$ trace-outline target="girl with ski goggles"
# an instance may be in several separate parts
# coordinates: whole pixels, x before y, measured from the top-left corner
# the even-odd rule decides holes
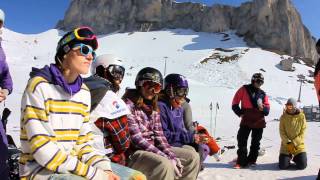
[[[153,92],[157,94],[160,93],[161,89],[162,89],[161,84],[151,81],[145,81],[142,83],[142,87],[149,90],[153,90]]]
[[[62,40],[61,41],[59,47],[63,46],[68,43],[75,39],[81,41],[88,41],[92,42],[92,47],[94,50],[98,48],[98,44],[96,36],[93,32],[91,28],[89,27],[79,27],[81,28],[76,28],[72,33],[67,36]]]
[[[96,54],[94,50],[88,45],[80,43],[81,44],[76,44],[72,47],[75,48],[80,47],[80,52],[83,56],[87,57],[90,53],[91,54],[93,58],[93,62],[95,60],[96,56]]]

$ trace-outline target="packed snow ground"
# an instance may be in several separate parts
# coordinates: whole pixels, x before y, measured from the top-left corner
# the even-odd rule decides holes
[[[299,89],[298,74],[303,74],[308,78],[310,68],[302,64],[294,64],[296,71],[292,72],[286,72],[279,69],[280,55],[257,48],[248,48],[245,42],[231,31],[223,34],[201,33],[189,30],[175,29],[150,32],[116,33],[99,37],[99,47],[97,54],[109,53],[116,54],[124,60],[126,69],[126,75],[122,85],[121,94],[126,87],[134,87],[135,74],[143,67],[150,66],[157,68],[163,73],[166,61],[166,73],[179,73],[184,75],[189,79],[191,104],[193,109],[194,119],[209,128],[215,129],[215,136],[223,138],[219,145],[236,145],[236,136],[240,120],[231,110],[231,103],[234,93],[242,84],[250,82],[251,75],[256,72],[262,72],[265,77],[265,83],[262,88],[266,91],[269,96],[272,110],[267,118],[267,128],[265,128],[261,145],[268,152],[257,160],[259,165],[255,168],[235,170],[230,163],[236,156],[236,149],[226,151],[221,162],[217,162],[210,156],[206,161],[206,169],[201,172],[198,179],[202,180],[247,179],[255,180],[260,179],[315,179],[320,163],[320,132],[319,123],[309,121],[306,138],[306,144],[308,156],[308,167],[303,171],[284,170],[280,171],[277,167],[280,139],[278,131],[278,119],[281,115],[284,104],[289,97],[297,98]],[[52,63],[57,42],[63,33],[54,29],[40,34],[30,35],[19,34],[5,29],[3,36],[3,42],[14,83],[14,90],[5,103],[13,112],[9,119],[8,129],[10,134],[14,136],[15,141],[19,144],[20,100],[28,79],[31,67],[42,67],[46,64]],[[317,101],[313,84],[305,83],[302,87],[301,100],[304,105],[316,105]],[[216,60],[210,59],[204,63],[203,60],[213,55],[218,55],[222,57],[231,56],[237,54],[236,60],[221,64]],[[213,102],[213,109],[211,112],[208,105]],[[216,127],[210,122],[216,118]],[[226,41],[226,33],[230,39]],[[217,102],[220,108],[216,109]],[[218,50],[214,48],[223,48]]]

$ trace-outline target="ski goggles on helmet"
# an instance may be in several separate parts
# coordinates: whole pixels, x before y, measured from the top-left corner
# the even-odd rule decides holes
[[[92,41],[93,45],[92,45],[94,50],[98,48],[98,44],[96,36],[93,32],[91,28],[89,27],[81,27],[74,29],[72,33],[67,36],[62,40],[61,41],[60,46],[64,46],[64,45],[69,43],[70,42],[75,39],[77,40],[84,41]]]
[[[174,89],[175,96],[182,97],[186,97],[188,93],[188,88],[183,87],[179,87]]]
[[[80,43],[81,44],[75,44],[73,47],[73,48],[80,47],[80,52],[83,56],[87,57],[90,53],[91,54],[93,58],[93,62],[95,60],[96,56],[96,54],[92,47],[88,45]]]
[[[160,84],[161,87],[162,82],[162,78],[158,75],[160,74],[152,73],[146,73],[142,75],[142,78],[147,81],[150,81]]]
[[[159,85],[159,83],[147,80],[148,81],[143,81],[142,83],[142,87],[149,90],[153,90],[153,92],[157,94],[158,92],[159,94],[162,88],[160,83]]]
[[[117,65],[109,65],[106,69],[110,74],[112,76],[115,78],[117,78],[122,79],[124,75],[125,71],[125,68],[123,66]]]

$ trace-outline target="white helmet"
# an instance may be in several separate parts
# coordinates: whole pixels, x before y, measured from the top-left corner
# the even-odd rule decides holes
[[[122,66],[122,60],[114,55],[112,54],[104,54],[102,55],[101,55],[97,57],[96,57],[95,61],[91,64],[91,73],[92,75],[96,74],[96,68],[101,65],[105,67],[106,68],[111,65],[117,65]]]
[[[5,15],[4,11],[0,9],[0,22],[1,20],[4,24],[5,19]]]

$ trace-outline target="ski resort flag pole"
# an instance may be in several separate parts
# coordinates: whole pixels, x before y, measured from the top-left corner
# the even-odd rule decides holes
[[[218,101],[216,104],[216,110],[215,119],[214,132],[214,137],[216,137],[216,124],[217,118],[219,107]]]
[[[211,114],[210,112],[210,132],[212,135],[212,119],[213,121],[212,114],[213,108],[212,101],[209,106]]]

